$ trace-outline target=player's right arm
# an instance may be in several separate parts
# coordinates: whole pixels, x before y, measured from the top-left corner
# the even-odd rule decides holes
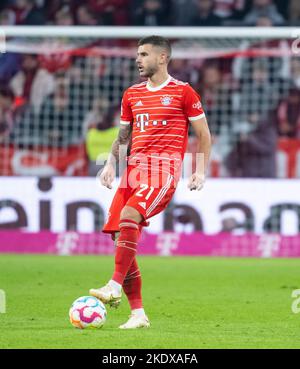
[[[106,164],[100,176],[100,181],[102,185],[110,189],[112,188],[112,183],[115,178],[116,170],[115,170],[117,161],[118,162],[126,156],[128,146],[131,140],[132,128],[131,123],[133,119],[132,112],[128,100],[127,91],[125,91],[122,101],[121,110],[121,116],[120,127],[117,139],[113,142],[111,150]]]
[[[125,154],[126,155],[128,145],[130,141],[131,137],[131,132],[132,130],[130,125],[125,126],[121,125],[120,128],[117,139],[113,142],[111,150],[106,164],[100,176],[100,180],[102,185],[110,189],[112,188],[112,183],[115,178],[115,172],[116,162],[120,161],[121,157]]]

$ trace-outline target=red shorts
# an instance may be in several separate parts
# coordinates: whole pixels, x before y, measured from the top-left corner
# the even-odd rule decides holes
[[[125,205],[135,208],[143,217],[146,220],[163,211],[168,205],[171,200],[176,189],[176,182],[173,176],[169,174],[163,175],[162,174],[150,177],[150,176],[144,174],[137,183],[129,183],[128,178],[133,170],[137,171],[137,169],[128,167],[123,176],[120,184],[116,192],[110,207],[107,221],[103,228],[103,233],[113,233],[119,231],[120,214]]]

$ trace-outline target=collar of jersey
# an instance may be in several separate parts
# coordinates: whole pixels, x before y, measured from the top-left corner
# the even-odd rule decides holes
[[[171,80],[172,77],[169,74],[167,80],[160,85],[156,87],[152,87],[148,84],[150,83],[148,81],[146,86],[149,91],[153,92],[161,90],[163,88],[168,85]]]

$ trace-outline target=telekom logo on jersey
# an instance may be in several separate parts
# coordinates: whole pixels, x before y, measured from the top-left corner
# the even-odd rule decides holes
[[[149,126],[149,123],[150,117],[149,113],[144,113],[140,114],[137,114],[136,117],[137,127],[140,128],[140,132],[145,132],[145,127]],[[164,126],[167,125],[167,121],[166,120],[162,120],[160,124]],[[152,123],[153,126],[157,126],[159,123],[159,121],[155,120]]]

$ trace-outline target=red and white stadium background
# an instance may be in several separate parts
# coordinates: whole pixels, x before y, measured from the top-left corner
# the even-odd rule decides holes
[[[180,182],[171,205],[166,212],[151,219],[151,226],[144,232],[139,248],[139,254],[231,256],[276,257],[300,257],[300,191],[300,180],[272,180],[208,179],[202,192],[188,191],[186,179]],[[34,177],[2,177],[0,199],[0,252],[27,253],[51,253],[64,255],[75,254],[113,254],[114,247],[110,237],[101,233],[101,228],[108,210],[114,191],[101,187],[96,179],[84,177],[41,179]],[[114,189],[118,186],[115,182]]]
[[[42,147],[34,150],[30,149],[22,149],[16,148],[11,145],[10,147],[0,147],[0,157],[3,158],[0,167],[0,176],[23,175],[28,175],[51,176],[55,175],[78,176],[82,176],[87,175],[87,161],[84,143],[83,144],[66,147],[68,148],[52,148]]]

